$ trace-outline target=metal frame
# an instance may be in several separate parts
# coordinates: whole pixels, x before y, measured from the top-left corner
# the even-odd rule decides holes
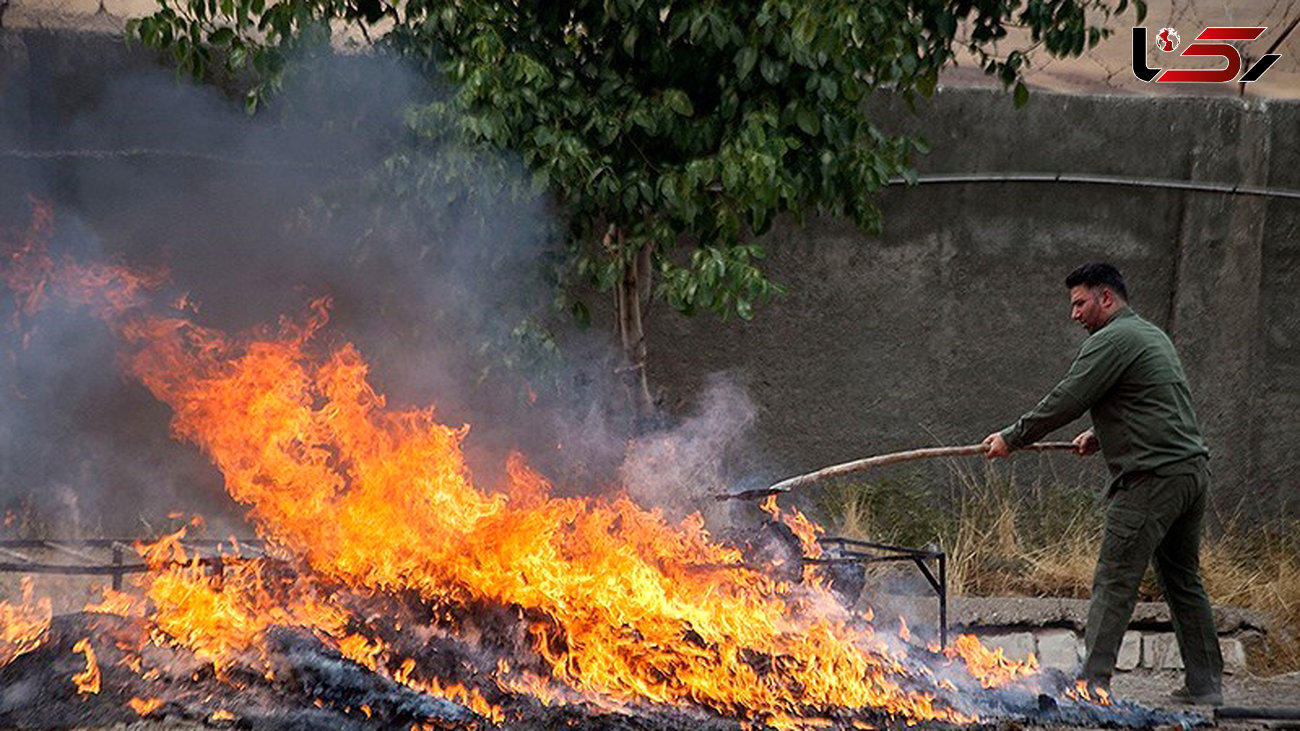
[[[108,539],[56,540],[30,539],[0,541],[0,558],[9,560],[0,561],[0,573],[56,574],[61,575],[112,576],[112,589],[121,590],[124,575],[145,572],[150,568],[145,562],[125,563],[127,553],[136,554],[134,546],[140,539]],[[220,576],[225,563],[236,558],[217,551],[220,546],[231,544],[231,539],[182,539],[179,544],[195,557],[186,563],[195,562],[199,565],[212,567],[214,574]],[[22,553],[22,549],[37,549],[57,552],[82,560],[76,564],[54,564],[39,562]],[[235,543],[248,551],[237,558],[254,558],[266,556],[264,542],[259,539],[235,539]],[[105,551],[109,552],[109,556],[101,556]],[[109,563],[95,563],[106,559]],[[97,550],[101,555],[93,555]]]
[[[112,589],[121,590],[124,575],[148,571],[149,566],[144,562],[126,563],[125,557],[140,539],[110,539],[55,540],[33,539],[0,541],[0,560],[0,573],[56,574],[61,575],[112,576]],[[944,552],[863,541],[844,537],[822,537],[819,544],[838,547],[839,557],[804,558],[803,562],[810,565],[857,564],[909,561],[915,564],[935,592],[939,603],[939,636],[941,645],[947,646],[947,560]],[[231,543],[230,539],[184,539],[179,543],[195,557],[186,562],[211,567],[214,574],[220,577],[225,563],[235,558],[217,551],[219,547]],[[22,549],[39,549],[61,553],[80,560],[78,564],[54,564],[39,562],[21,553]],[[266,557],[265,544],[261,539],[233,539],[245,552],[238,559]],[[95,552],[109,551],[108,563],[95,563],[101,559]],[[936,562],[936,570],[932,570],[927,561]]]
[[[827,565],[841,563],[856,563],[861,564],[908,561],[915,564],[937,595],[939,614],[938,629],[941,646],[947,646],[948,625],[947,618],[947,562],[946,553],[942,551],[898,546],[842,537],[829,536],[818,539],[822,546],[837,546],[841,557],[827,558],[804,558],[805,563],[816,565]],[[933,571],[926,561],[934,561],[936,565]]]

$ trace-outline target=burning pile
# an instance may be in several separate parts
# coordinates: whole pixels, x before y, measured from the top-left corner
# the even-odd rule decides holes
[[[968,723],[990,715],[1028,713],[1042,690],[1060,693],[1060,682],[964,638],[948,648],[918,648],[847,613],[810,568],[796,583],[746,564],[739,549],[713,541],[697,514],[677,524],[625,497],[562,498],[517,454],[508,458],[509,489],[494,495],[474,486],[460,449],[467,430],[440,424],[431,409],[395,410],[367,382],[367,363],[350,343],[326,348],[316,336],[328,322],[329,302],[318,299],[304,317],[237,337],[203,327],[177,309],[162,314],[150,304],[164,277],[115,266],[52,260],[44,250],[54,220],[48,208],[37,204],[32,225],[10,249],[1,277],[24,317],[55,300],[88,309],[122,340],[127,371],[174,411],[173,432],[206,452],[276,558],[240,559],[235,544],[219,578],[187,554],[181,542],[190,526],[140,549],[153,568],[142,581],[143,602],[112,595],[99,609],[125,618],[113,625],[74,614],[54,637],[47,604],[0,605],[0,679],[70,649],[79,671],[68,681],[79,697],[110,694],[123,713],[251,714],[255,703],[285,703],[286,694],[356,723],[484,724],[548,713],[676,714],[697,719],[735,719],[779,727],[890,722]],[[776,515],[804,538],[816,529],[802,514]],[[1100,708],[1081,698],[1064,704]]]

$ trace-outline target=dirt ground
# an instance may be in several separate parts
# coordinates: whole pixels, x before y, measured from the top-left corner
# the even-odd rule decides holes
[[[1300,706],[1300,672],[1266,678],[1261,678],[1246,674],[1225,676],[1224,698],[1226,706],[1267,707]],[[1175,671],[1118,674],[1112,683],[1116,697],[1134,700],[1152,706],[1171,707],[1168,698],[1168,693],[1182,684],[1181,672]],[[1225,722],[1222,726],[1226,728],[1237,728],[1258,727],[1258,725]],[[1208,713],[1209,709],[1198,709]]]

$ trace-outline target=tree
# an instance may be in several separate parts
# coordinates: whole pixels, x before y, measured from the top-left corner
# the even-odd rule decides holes
[[[911,102],[934,91],[940,70],[956,61],[956,49],[965,48],[1023,104],[1028,94],[1021,78],[1034,51],[1076,56],[1108,35],[1104,23],[1127,9],[1124,0],[918,0],[796,2],[788,0],[572,0],[565,2],[499,2],[492,0],[179,0],[161,0],[158,12],[130,24],[129,37],[171,51],[180,69],[199,77],[247,81],[246,99],[250,110],[278,88],[290,58],[329,43],[346,26],[454,84],[454,93],[409,111],[409,127],[431,145],[512,151],[522,157],[537,187],[559,202],[576,273],[612,295],[626,378],[640,412],[653,408],[646,373],[645,313],[653,297],[688,315],[702,310],[749,319],[755,305],[780,290],[758,266],[764,252],[756,242],[778,216],[812,211],[847,217],[866,230],[879,230],[881,215],[871,197],[897,175],[911,179],[910,154],[925,149],[920,141],[880,130],[867,118],[862,100],[875,89],[892,90]],[[1027,46],[999,55],[998,44],[1016,24],[1028,30]],[[587,317],[585,304],[573,301],[575,315]]]

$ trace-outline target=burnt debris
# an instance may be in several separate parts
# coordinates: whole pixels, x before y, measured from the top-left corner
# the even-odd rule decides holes
[[[740,729],[740,721],[697,709],[651,706],[598,709],[582,703],[546,705],[526,694],[512,694],[488,682],[489,672],[467,670],[487,658],[474,659],[468,647],[409,631],[410,643],[426,643],[425,657],[439,656],[438,665],[449,673],[459,666],[458,681],[473,687],[500,709],[501,716],[493,721],[460,704],[414,690],[346,658],[309,633],[297,629],[273,628],[268,632],[262,655],[218,671],[185,649],[156,646],[148,642],[150,630],[143,620],[85,612],[54,617],[44,644],[0,669],[0,727],[22,729],[103,726],[149,717],[206,722],[227,727],[281,731],[343,731],[400,728],[476,730],[490,728],[625,731],[669,730],[718,731]],[[1073,680],[1060,672],[1046,671],[1025,685],[978,692],[963,699],[980,718],[1036,725],[1115,728],[1192,727],[1208,723],[1196,714],[1151,709],[1124,700],[1102,705],[1069,697]],[[824,715],[833,728],[906,728],[906,720],[846,709]],[[98,693],[81,692],[71,678],[86,669],[86,656],[73,648],[81,639],[90,637],[102,681]],[[510,621],[502,615],[498,620],[503,628]],[[503,649],[515,643],[500,640]]]

